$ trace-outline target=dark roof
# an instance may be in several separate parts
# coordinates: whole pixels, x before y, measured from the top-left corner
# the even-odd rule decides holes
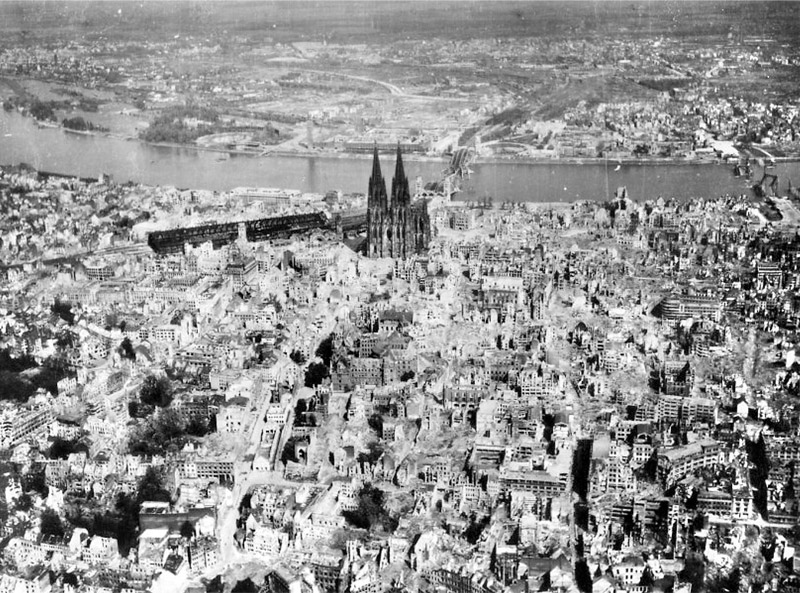
[[[168,571],[174,574],[176,574],[183,562],[183,557],[179,555],[175,554],[170,554],[166,560],[164,564],[164,570]]]
[[[382,320],[387,320],[398,321],[402,323],[413,323],[413,311],[401,311],[393,309],[389,309],[381,313],[379,319]]]

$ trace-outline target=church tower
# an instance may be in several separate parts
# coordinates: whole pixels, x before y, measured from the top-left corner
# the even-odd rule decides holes
[[[372,172],[368,185],[367,240],[367,256],[373,258],[389,257],[398,258],[406,258],[427,248],[430,237],[430,223],[425,200],[412,204],[408,179],[405,174],[400,147],[397,148],[397,158],[391,188],[391,194],[387,194],[385,181],[382,175],[376,145],[374,150]]]
[[[367,233],[367,254],[369,258],[383,257],[385,238],[385,229],[384,224],[387,213],[388,203],[385,183],[381,172],[377,144],[374,146],[372,173],[369,179],[368,188]]]

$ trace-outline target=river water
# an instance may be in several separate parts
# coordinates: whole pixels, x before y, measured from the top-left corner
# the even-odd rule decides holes
[[[337,189],[347,192],[366,192],[371,163],[363,158],[232,155],[226,159],[219,153],[183,148],[150,146],[133,140],[73,134],[54,128],[38,128],[30,118],[0,111],[0,164],[27,163],[36,169],[85,177],[96,177],[101,173],[111,174],[117,182],[133,181],[151,185],[170,185],[182,188],[226,190],[239,186],[277,187],[315,192]],[[496,201],[569,201],[577,199],[607,199],[617,187],[626,186],[630,197],[636,199],[653,199],[659,196],[684,198],[748,192],[747,181],[733,177],[731,165],[678,163],[619,165],[615,162],[584,164],[534,164],[509,162],[483,163],[472,164],[473,175],[462,183],[461,199],[481,199],[489,195]],[[404,164],[411,186],[419,175],[426,182],[440,179],[446,161],[408,161]],[[789,179],[800,185],[800,163],[779,163],[772,172],[779,176],[779,189],[784,193]],[[382,156],[383,173],[389,183],[394,169],[393,155]],[[761,170],[756,168],[754,179],[760,178]]]

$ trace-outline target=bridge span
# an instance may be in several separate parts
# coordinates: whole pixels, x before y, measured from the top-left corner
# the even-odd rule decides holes
[[[460,191],[459,180],[465,178],[469,178],[472,172],[469,166],[474,160],[476,156],[476,150],[474,145],[458,148],[454,151],[447,168],[442,170],[442,185],[446,194],[450,196]]]
[[[318,229],[329,230],[341,235],[366,231],[366,211],[358,211],[343,215],[337,214],[332,217],[321,211],[316,212],[221,223],[212,223],[189,227],[185,227],[153,232],[148,235],[148,245],[155,252],[160,254],[183,253],[185,244],[196,246],[210,241],[214,249],[230,244],[237,240],[242,230],[247,241],[256,242],[289,237]]]
[[[447,169],[445,170],[445,174],[455,174],[462,178],[467,177],[472,173],[468,166],[473,162],[476,153],[474,146],[468,146],[459,148],[453,153]]]

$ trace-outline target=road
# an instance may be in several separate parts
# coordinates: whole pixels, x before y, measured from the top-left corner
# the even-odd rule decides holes
[[[55,258],[41,259],[36,259],[23,262],[16,262],[0,266],[2,269],[22,267],[26,265],[33,265],[40,262],[46,265],[53,264],[70,260],[84,258],[91,256],[114,255],[126,254],[127,255],[143,254],[151,251],[147,243],[134,243],[120,246],[114,246],[96,249],[80,251],[69,255],[60,256]]]
[[[251,468],[235,467],[234,486],[226,498],[219,506],[217,517],[217,535],[220,546],[220,561],[222,566],[227,566],[232,563],[245,561],[245,557],[234,543],[233,539],[237,528],[236,523],[240,516],[239,507],[242,498],[252,486],[267,483],[273,484],[283,482],[283,477],[272,472],[254,472]],[[255,419],[250,428],[245,447],[245,454],[251,454],[255,455],[261,446],[261,437],[266,421],[267,410],[271,403],[271,391],[267,386],[262,386],[257,397]],[[286,425],[290,427],[293,420],[293,410]],[[238,454],[236,459],[242,459],[244,454]]]
[[[261,445],[261,437],[266,421],[266,414],[271,402],[271,390],[266,386],[262,385],[256,401],[257,407],[255,414],[255,419],[250,428],[250,432],[247,439],[247,453],[256,454]]]
[[[745,352],[745,359],[742,371],[745,379],[752,380],[757,367],[758,360],[760,357],[760,349],[758,348],[756,331],[754,327],[750,327],[748,332],[744,350]]]
[[[439,101],[462,102],[469,102],[473,100],[469,98],[446,97],[432,96],[411,94],[404,92],[401,88],[394,84],[379,80],[366,77],[335,72],[312,70],[303,70],[303,71],[316,74],[337,76],[343,78],[374,84],[382,87],[389,91],[389,93],[395,96],[407,99],[432,100]]]
[[[220,549],[220,563],[212,573],[218,574],[234,563],[247,561],[247,557],[236,546],[233,539],[237,529],[236,523],[239,518],[239,506],[242,498],[252,486],[267,484],[297,487],[298,484],[284,479],[283,475],[275,470],[276,462],[271,465],[273,471],[265,472],[254,472],[251,467],[235,466],[234,485],[218,507],[216,531]],[[246,440],[245,453],[256,454],[261,446],[261,437],[266,421],[266,414],[271,402],[271,389],[262,385],[257,396],[255,417]],[[294,422],[294,411],[300,389],[303,384],[303,372],[295,382],[289,403],[290,411],[277,445],[274,460],[278,459],[283,447],[291,434],[291,428]],[[324,336],[333,331],[334,325],[332,321],[322,332]],[[242,459],[245,455],[240,451],[236,459]]]
[[[211,572],[211,576],[224,572],[229,565],[245,562],[252,559],[238,548],[233,539],[236,531],[236,522],[239,518],[239,505],[242,498],[252,487],[267,484],[295,488],[300,487],[298,483],[287,480],[278,472],[257,472],[249,471],[238,476],[230,493],[226,496],[226,500],[220,504],[217,517],[217,534],[220,550],[220,562]]]
[[[243,495],[251,485],[251,477],[254,472],[235,466],[234,486],[218,508],[217,521],[217,535],[220,546],[220,561],[223,567],[242,560],[242,555],[233,539],[237,528],[236,523],[239,518],[239,505]],[[270,390],[262,384],[256,397],[256,406],[255,419],[251,426],[246,442],[244,454],[237,454],[237,459],[242,459],[246,453],[256,454],[259,448],[267,410],[270,404],[271,396]]]
[[[567,474],[566,494],[569,500],[568,530],[569,537],[570,560],[573,576],[575,573],[575,568],[578,558],[576,551],[576,547],[578,532],[574,519],[575,505],[575,500],[577,497],[573,492],[573,482],[572,469],[571,466]],[[575,441],[573,437],[573,456],[575,448]]]
[[[225,567],[236,561],[241,561],[242,556],[234,542],[234,537],[236,530],[236,522],[239,518],[238,505],[241,495],[241,486],[236,482],[231,492],[227,495],[225,500],[219,505],[217,519],[217,536],[219,544],[220,554],[220,563],[221,567]]]

